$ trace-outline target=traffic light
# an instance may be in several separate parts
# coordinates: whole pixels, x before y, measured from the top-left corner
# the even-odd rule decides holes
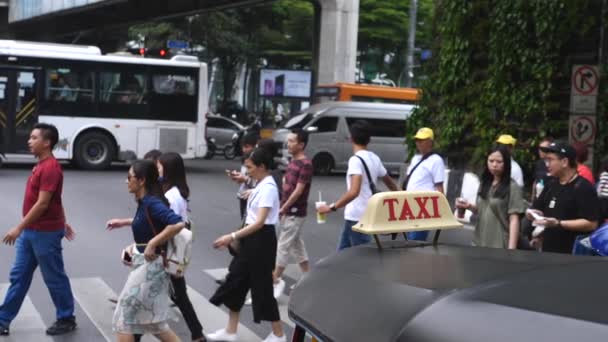
[[[158,58],[167,58],[171,57],[168,55],[170,55],[168,50],[163,48],[134,48],[132,49],[128,49],[128,51],[132,54],[139,55],[143,57]]]

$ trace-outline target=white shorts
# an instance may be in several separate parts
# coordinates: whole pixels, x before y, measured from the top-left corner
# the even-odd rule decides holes
[[[290,256],[294,257],[296,263],[300,263],[308,261],[308,256],[304,242],[301,237],[300,231],[306,218],[304,217],[290,216],[286,216],[281,219],[280,230],[277,246],[277,253],[276,262],[277,266],[285,267],[288,265]]]

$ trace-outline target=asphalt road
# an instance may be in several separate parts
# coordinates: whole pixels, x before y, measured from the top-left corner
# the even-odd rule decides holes
[[[106,171],[82,171],[65,164],[63,200],[68,221],[77,232],[76,241],[64,242],[64,254],[67,273],[76,289],[78,329],[74,333],[53,339],[57,341],[105,341],[113,339],[107,328],[111,321],[112,304],[105,298],[121,292],[128,270],[118,261],[121,248],[132,242],[131,230],[127,228],[110,232],[105,230],[105,223],[109,218],[130,217],[135,213],[136,204],[132,195],[128,193],[125,181],[128,169],[127,165],[116,165]],[[187,280],[199,301],[201,321],[208,328],[223,323],[228,316],[201,305],[213,294],[216,287],[213,274],[217,275],[229,264],[230,256],[225,250],[214,250],[211,245],[214,239],[223,234],[234,230],[239,224],[238,204],[235,194],[238,187],[225,176],[224,169],[239,169],[239,161],[214,160],[200,160],[188,161],[188,180],[191,190],[191,216],[194,222],[195,237],[192,263],[188,271]],[[0,235],[19,222],[25,184],[33,165],[5,165],[0,171]],[[335,252],[343,220],[341,212],[328,215],[327,224],[317,225],[314,215],[314,199],[309,205],[309,216],[305,224],[303,235],[312,263]],[[22,316],[33,315],[34,322],[48,326],[55,320],[54,307],[40,275],[37,271],[28,296],[33,306]],[[323,198],[329,202],[336,200],[345,189],[344,174],[313,178],[311,197],[317,198],[319,189],[323,192]],[[12,341],[41,341],[45,330],[41,327],[27,329],[15,322],[12,327]],[[14,247],[0,245],[0,285],[6,286],[10,269],[14,259]],[[270,329],[269,324],[253,324],[250,308],[245,308],[240,321],[258,337],[265,337]],[[470,231],[442,233],[442,241],[467,244],[470,238]],[[181,319],[171,324],[185,342],[189,339],[189,332]],[[293,284],[298,273],[290,272],[287,278],[288,285]],[[282,298],[281,303],[286,304],[288,298]],[[288,322],[288,317],[281,317],[284,322]],[[286,324],[287,332],[292,330]]]

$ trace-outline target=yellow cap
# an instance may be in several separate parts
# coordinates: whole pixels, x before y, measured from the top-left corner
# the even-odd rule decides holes
[[[497,143],[506,145],[510,145],[515,146],[517,140],[510,135],[506,134],[502,135],[500,135],[496,141]]]
[[[398,233],[411,231],[462,228],[462,224],[456,220],[445,197],[442,193],[433,191],[396,191],[378,193],[372,196],[360,221],[351,228],[355,231],[369,235],[377,234]]]
[[[432,129],[427,127],[424,127],[419,129],[414,137],[414,139],[418,139],[422,140],[429,139],[434,139],[434,134]]]

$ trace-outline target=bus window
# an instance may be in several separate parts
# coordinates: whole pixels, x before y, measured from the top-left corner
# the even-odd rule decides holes
[[[127,72],[100,72],[100,102],[112,104],[145,104],[145,87],[146,83],[144,74],[135,74]]]
[[[171,120],[196,122],[197,114],[196,82],[193,75],[157,74],[152,75],[152,87],[150,97],[151,112],[154,117],[164,117]]]
[[[47,86],[45,92],[45,99],[49,101],[60,102],[68,102],[93,103],[93,72],[88,72],[75,70],[68,68],[48,68],[46,74],[46,82]]]

